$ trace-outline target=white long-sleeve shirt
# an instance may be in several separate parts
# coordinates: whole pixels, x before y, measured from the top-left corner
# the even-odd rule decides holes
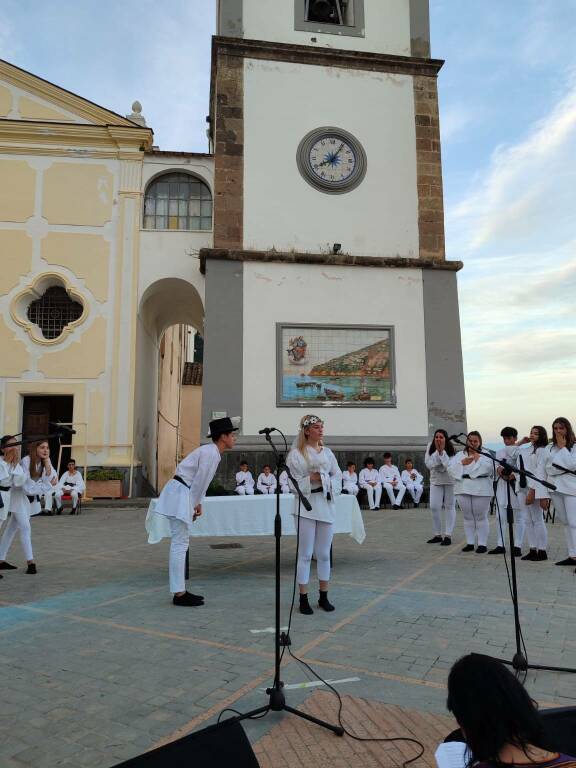
[[[342,479],[343,487],[346,491],[351,489],[357,492],[358,486],[358,476],[356,472],[350,472],[346,469],[342,474]]]
[[[285,469],[280,474],[279,480],[280,484],[281,493],[286,494],[291,492],[288,475]]]
[[[64,493],[74,490],[81,494],[85,492],[85,485],[82,474],[77,470],[71,475],[67,470],[60,478],[58,485],[58,490]]]
[[[467,451],[459,451],[451,460],[449,466],[449,471],[455,482],[455,495],[489,496],[493,496],[493,480],[494,476],[493,461],[485,456],[479,454],[478,460],[466,465],[462,465],[462,460],[469,457]]]
[[[4,507],[0,509],[0,521],[6,519],[8,511],[12,511],[13,507],[18,511],[27,507],[28,503],[23,490],[26,478],[26,474],[19,463],[13,464],[8,463],[0,456],[0,488],[8,490],[1,490],[0,493]]]
[[[323,446],[319,452],[307,447],[305,455],[295,448],[290,451],[286,462],[303,495],[310,501],[313,508],[309,511],[304,509],[303,504],[300,510],[300,516],[324,522],[334,522],[335,500],[342,490],[342,474],[334,454],[329,448]],[[318,473],[321,481],[311,481],[310,474]],[[317,488],[320,492],[313,492]],[[295,502],[298,507],[297,498]]]
[[[576,443],[570,451],[567,447],[562,448],[552,445],[547,446],[544,450],[542,456],[539,475],[542,476],[542,471],[546,473],[546,479],[556,486],[556,492],[572,496],[576,496],[576,476],[563,470],[569,470],[576,471]],[[555,464],[565,469],[558,469],[552,465]]]
[[[238,471],[235,476],[236,484],[236,491],[240,487],[247,489],[253,489],[255,484],[254,479],[250,471]]]
[[[21,460],[21,465],[26,475],[26,479],[24,485],[24,491],[27,496],[41,496],[51,491],[54,486],[51,481],[58,478],[56,472],[50,464],[48,468],[43,466],[40,474],[37,479],[32,478],[30,474],[30,457],[26,456]]]
[[[257,482],[257,487],[260,492],[264,494],[271,493],[275,491],[277,485],[276,476],[272,473],[266,475],[265,473],[261,473],[258,477]]]
[[[360,471],[359,478],[359,484],[361,488],[367,488],[373,481],[379,485],[381,484],[380,476],[378,470],[374,469],[376,468],[371,469],[365,468]]]
[[[444,450],[441,454],[436,450],[429,454],[431,444],[429,444],[426,450],[425,457],[425,464],[430,473],[430,485],[454,485],[454,480],[448,470],[451,458]]]
[[[539,447],[535,449],[531,442],[518,447],[519,448],[516,460],[516,465],[521,469],[521,459],[523,464],[523,468],[538,477],[547,480],[546,474],[544,470],[541,466],[546,447]],[[526,475],[526,484],[523,489],[520,484],[521,475],[517,472],[516,483],[516,493],[525,492],[532,488],[535,492],[535,499],[546,499],[550,498],[550,494],[547,488],[540,483],[531,478]]]
[[[388,483],[392,483],[395,479],[398,485],[402,484],[401,476],[397,466],[384,464],[380,467],[379,474],[381,484]]]
[[[423,477],[420,472],[414,468],[411,470],[404,469],[401,474],[401,479],[404,485],[414,484],[417,485],[423,485]]]

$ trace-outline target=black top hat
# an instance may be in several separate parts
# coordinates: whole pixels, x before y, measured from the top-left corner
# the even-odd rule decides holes
[[[213,439],[217,438],[221,435],[229,432],[238,431],[238,428],[233,426],[232,420],[228,417],[211,420],[209,423],[209,434],[206,436]]]

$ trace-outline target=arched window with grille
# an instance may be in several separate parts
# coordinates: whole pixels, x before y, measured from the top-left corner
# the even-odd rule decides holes
[[[145,229],[203,231],[212,230],[212,196],[209,187],[197,177],[186,173],[168,173],[160,176],[153,180],[146,189],[144,204],[144,219],[143,223]]]

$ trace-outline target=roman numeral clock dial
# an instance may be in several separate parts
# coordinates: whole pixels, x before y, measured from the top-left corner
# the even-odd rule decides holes
[[[358,139],[342,129],[326,127],[316,129],[305,136],[300,143],[297,152],[297,162],[300,173],[309,184],[322,192],[340,194],[350,191],[360,184],[365,175],[367,166],[366,154]]]

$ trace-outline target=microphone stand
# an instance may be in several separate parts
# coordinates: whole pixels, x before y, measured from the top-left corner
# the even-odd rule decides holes
[[[510,481],[506,481],[507,495],[507,502],[506,509],[510,552],[512,553],[511,562],[512,597],[514,616],[516,651],[511,661],[492,657],[496,660],[511,666],[518,671],[525,671],[529,669],[576,673],[576,669],[572,668],[530,664],[522,650],[522,637],[519,610],[518,590],[515,558],[513,554],[515,545],[514,532],[514,513],[511,501]],[[550,490],[556,490],[556,486],[536,476],[528,470],[515,467],[504,459],[498,459],[482,449],[472,449],[477,453],[484,456],[499,464],[506,470],[506,474],[516,473],[522,476],[531,478]],[[453,440],[463,446],[468,447],[468,444],[454,437]]]
[[[280,572],[282,524],[280,513],[280,473],[285,470],[295,489],[300,502],[309,511],[311,507],[310,502],[303,494],[286,463],[285,454],[279,452],[270,436],[270,431],[278,431],[282,435],[286,446],[286,440],[280,430],[267,430],[262,431],[274,454],[276,465],[275,471],[276,479],[276,511],[274,521],[275,551],[275,657],[273,685],[265,690],[269,698],[269,703],[243,714],[228,719],[222,722],[239,721],[265,714],[271,711],[285,711],[325,728],[340,736],[344,735],[344,729],[340,726],[334,725],[289,706],[286,702],[284,690],[284,684],[280,678],[281,657],[282,653],[281,649],[292,644],[288,633],[280,631],[280,591],[281,577]]]

